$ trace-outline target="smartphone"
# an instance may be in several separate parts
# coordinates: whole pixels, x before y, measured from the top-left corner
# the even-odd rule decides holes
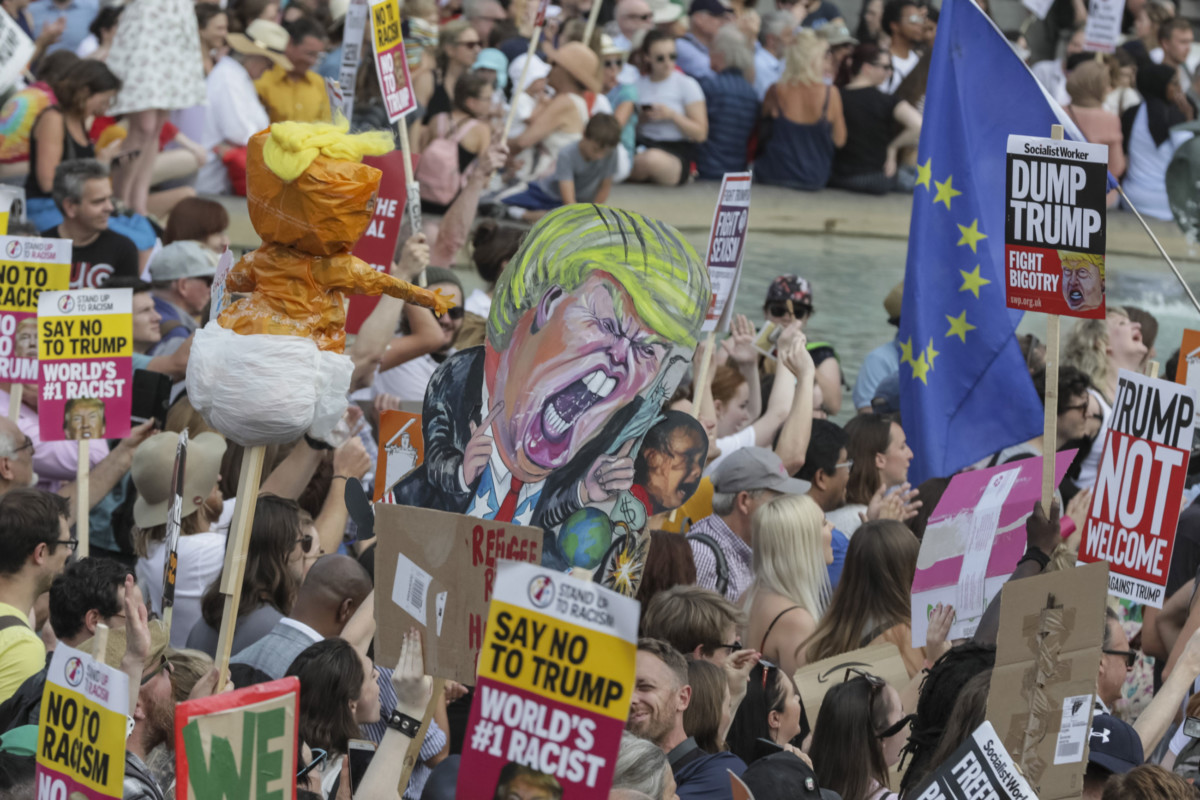
[[[165,429],[172,382],[167,374],[138,369],[133,372],[131,421],[134,426],[139,425],[151,418],[155,419],[160,430]]]
[[[356,792],[361,781],[376,751],[376,744],[368,740],[358,739],[349,739],[348,749],[351,786],[352,794]]]
[[[1200,738],[1200,718],[1188,716],[1183,723],[1183,734],[1191,738]]]
[[[642,112],[650,112],[653,108],[653,104],[641,104],[640,108]]]
[[[760,351],[771,352],[782,332],[782,328],[773,321],[768,321],[764,326],[755,343],[755,347]]]

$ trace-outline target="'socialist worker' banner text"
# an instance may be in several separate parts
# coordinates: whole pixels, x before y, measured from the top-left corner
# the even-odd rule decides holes
[[[1107,146],[1088,143],[1012,135],[1008,137],[1006,211],[1006,295],[1008,308],[1078,317],[1103,319],[1105,315],[1105,220],[1107,177]]]
[[[72,800],[122,797],[125,761],[126,723],[129,710],[129,679],[122,671],[95,661],[87,654],[59,643],[54,652],[47,674],[40,712],[37,755],[37,800]]]
[[[68,290],[70,280],[72,245],[70,240],[0,236],[0,381],[34,385],[38,384],[37,321],[38,299],[42,291]]]
[[[597,585],[527,563],[500,561],[497,573],[459,774],[457,797],[513,797],[513,793],[538,788],[548,796],[587,800],[607,799],[634,683],[639,602]]]
[[[42,441],[123,438],[129,434],[132,396],[132,344],[131,289],[112,290],[79,290],[41,293],[38,308],[38,355],[40,360],[39,411],[39,430]]]
[[[1162,608],[1193,436],[1196,396],[1191,388],[1121,370],[1091,503],[1079,552],[1079,562],[1107,561],[1110,565],[1109,593],[1114,596]]]

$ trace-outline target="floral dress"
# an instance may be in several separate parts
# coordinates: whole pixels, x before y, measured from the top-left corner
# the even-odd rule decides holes
[[[173,110],[206,104],[205,80],[197,21],[192,0],[133,0],[124,8],[106,64],[122,80],[123,85],[110,112],[114,116],[146,110]]]

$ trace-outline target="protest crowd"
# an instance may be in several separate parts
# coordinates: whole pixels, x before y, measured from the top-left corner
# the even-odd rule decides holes
[[[866,0],[856,21],[829,0],[560,0],[401,0],[395,74],[380,74],[374,6],[355,0],[0,0],[0,184],[24,192],[0,236],[70,243],[56,318],[34,299],[28,327],[0,330],[0,652],[0,800],[55,796],[45,775],[70,775],[76,798],[449,798],[736,798],[732,774],[758,799],[926,800],[989,723],[1009,750],[1052,744],[1023,775],[1046,797],[1192,799],[1200,790],[1200,480],[1116,490],[1109,445],[1128,433],[1133,375],[1172,379],[1194,354],[1160,341],[1150,312],[1103,301],[1104,257],[1061,262],[1067,320],[1059,353],[1032,334],[1004,339],[1039,432],[982,451],[969,424],[933,444],[905,398],[950,359],[909,334],[913,268],[900,286],[860,286],[861,310],[898,328],[853,371],[807,329],[827,288],[805,279],[802,255],[769,283],[757,319],[726,309],[715,336],[699,332],[711,293],[703,262],[670,226],[609,206],[614,183],[653,184],[665,203],[675,187],[753,170],[754,181],[807,192],[934,193],[950,212],[956,190],[917,155],[933,99],[939,7],[926,0]],[[1102,207],[1171,220],[1168,167],[1193,136],[1200,84],[1192,24],[1170,0],[1126,0],[1111,53],[1085,47],[1088,3],[1053,0],[1033,27],[1002,32],[1015,57],[1041,84],[1046,105],[1108,151]],[[314,376],[326,361],[292,369],[252,350],[214,362],[204,335],[311,336],[321,357],[345,350],[345,381],[329,421],[255,440],[241,404],[281,371]],[[1087,561],[1121,562],[1091,540],[1098,507],[1149,503],[1166,519],[1167,556],[1143,603],[1112,591],[1071,606]],[[572,623],[611,658],[545,655],[538,624],[568,624],[564,604],[517,609],[513,559],[553,573],[560,599],[625,569],[632,602]],[[53,348],[86,290],[121,299],[126,366],[102,379],[86,359],[56,363]],[[67,653],[111,682],[118,750],[68,744],[63,699],[77,691]],[[497,686],[548,699],[536,726],[594,727],[596,745],[515,746],[536,711],[514,724]],[[336,217],[265,229],[255,210],[339,165],[337,188],[311,189]],[[376,274],[341,262],[358,237],[336,231],[390,203],[396,220]],[[385,166],[381,192],[354,194],[361,155],[385,157],[401,127],[416,167]],[[264,245],[230,270],[230,214],[245,198]],[[528,618],[540,677],[522,684],[499,653],[516,654]],[[1003,611],[1025,584],[1060,593],[1021,621]],[[454,575],[484,575],[483,604],[457,617]],[[1085,690],[1040,709],[1028,696],[1068,676]],[[1024,685],[1010,677],[1026,634],[1039,660]],[[488,713],[508,723],[511,747],[488,749]],[[382,296],[348,325],[341,294]],[[517,547],[468,519],[537,533]],[[387,86],[409,90],[416,110],[395,121]],[[369,131],[386,131],[387,147],[346,154]],[[56,397],[51,383],[68,374],[90,392]],[[1179,399],[1183,461],[1192,450],[1192,420]],[[264,390],[284,423],[298,397]],[[1058,453],[1058,471],[1042,503],[1042,462]],[[949,0],[957,14],[989,12],[986,0]],[[977,265],[959,291],[978,299],[985,283]],[[944,316],[963,343],[974,329],[963,315]],[[473,791],[486,751],[501,768]],[[14,29],[31,43],[13,70]],[[1023,712],[1015,742],[999,721]],[[523,445],[500,422],[534,430]],[[988,506],[991,479],[1011,481]],[[9,362],[41,363],[23,379]],[[1075,770],[1065,790],[1047,778]]]

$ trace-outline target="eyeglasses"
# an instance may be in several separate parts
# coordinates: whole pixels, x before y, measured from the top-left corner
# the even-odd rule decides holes
[[[912,14],[905,18],[906,22],[914,24],[924,24],[927,20],[926,16],[919,14]]]
[[[766,309],[767,313],[772,317],[781,318],[791,314],[798,318],[805,318],[813,312],[811,306],[802,304],[798,304],[788,301],[789,302],[767,304]]]
[[[325,762],[328,757],[328,751],[318,748],[311,748],[312,756],[312,760],[297,773],[296,777],[298,781],[304,778],[310,772]]]
[[[739,641],[735,640],[732,644],[718,644],[715,649],[728,649],[732,653],[743,649],[743,644]]]
[[[172,668],[166,656],[162,655],[159,665],[148,675],[144,676],[141,680],[141,686],[145,686],[161,672],[166,672],[169,677],[172,673]]]
[[[628,14],[622,15],[622,18],[628,20],[636,20],[642,22],[648,22],[653,20],[653,13],[646,13],[644,14]]]
[[[892,725],[877,734],[875,738],[882,739],[887,739],[897,734],[917,718],[915,714],[910,714],[905,716]]]
[[[623,66],[623,61],[619,59],[614,60],[604,60],[604,68],[619,68]]]
[[[880,63],[874,64],[874,66],[880,69],[887,71],[893,71],[894,67],[890,62]]]
[[[473,40],[475,41],[461,42],[461,41],[456,43],[457,45],[474,49],[481,49],[483,45],[480,40]]]
[[[65,540],[54,540],[53,543],[57,545],[62,545],[68,548],[72,553],[76,550],[79,544],[79,538],[70,538]]]
[[[311,547],[313,540],[313,536],[309,533],[298,538],[295,543],[301,546],[302,551],[307,552]]]
[[[27,436],[25,439],[23,444],[19,447],[14,449],[13,453],[15,457],[15,455],[26,449],[34,450],[34,444],[31,439]]]
[[[657,63],[663,63],[667,61],[675,62],[677,58],[677,54],[673,52],[671,53],[662,54],[655,56],[654,61]]]
[[[1079,411],[1086,416],[1086,411],[1089,403],[1085,402],[1084,403],[1068,406],[1059,413],[1064,414],[1074,411]]]
[[[1127,669],[1131,669],[1136,665],[1139,655],[1137,651],[1120,651],[1107,649],[1103,649],[1102,653],[1115,656],[1120,656],[1125,660]]]
[[[853,459],[849,459],[849,460],[835,464],[835,471],[844,468],[848,469],[852,467],[854,463]]]

